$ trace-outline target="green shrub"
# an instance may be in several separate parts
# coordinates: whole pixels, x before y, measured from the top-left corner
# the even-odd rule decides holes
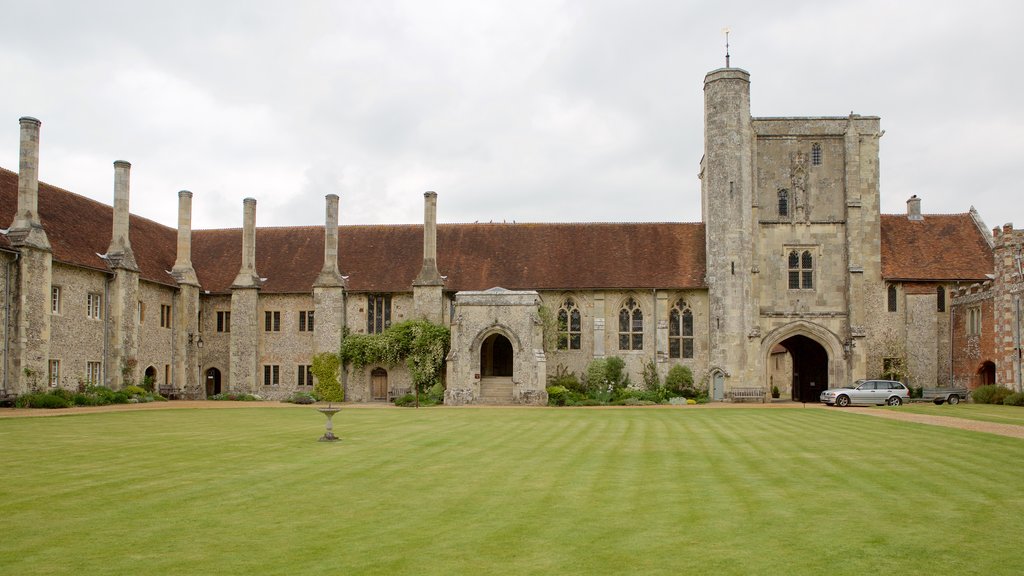
[[[1007,396],[1003,399],[1003,404],[1013,406],[1024,406],[1024,393],[1016,392],[1018,393],[1013,393]]]
[[[261,396],[245,393],[239,393],[229,392],[227,393],[216,394],[208,397],[207,400],[218,401],[262,401]]]
[[[643,364],[642,377],[645,389],[650,390],[655,390],[662,387],[662,382],[658,372],[656,362],[652,359],[650,359]]]
[[[566,367],[560,365],[556,367],[556,373],[547,377],[547,386],[552,387],[559,386],[575,392],[584,393],[586,388],[574,372],[570,372]]]
[[[305,405],[308,404],[313,404],[317,401],[314,395],[308,392],[297,391],[287,398],[281,401],[286,403],[301,404]]]
[[[688,390],[692,394],[693,376],[691,369],[687,366],[676,364],[670,369],[665,379],[665,387],[671,391],[686,396],[683,390]]]
[[[629,377],[624,371],[625,367],[625,363],[623,359],[616,356],[611,356],[606,359],[605,368],[606,379],[613,388],[621,388],[629,385]]]
[[[583,398],[575,402],[574,406],[599,406],[606,405],[608,402],[593,398]]]
[[[73,406],[72,396],[65,397],[64,395],[55,391],[30,393],[18,397],[15,403],[16,407],[23,408],[43,408],[48,409],[67,408]]]
[[[316,382],[314,386],[314,392],[318,398],[330,402],[344,402],[344,392],[338,381],[338,371],[340,364],[340,359],[338,355],[325,352],[314,356],[311,371],[316,378]]]
[[[553,406],[566,406],[571,399],[570,392],[567,388],[563,386],[556,385],[547,387],[548,399],[548,405]]]
[[[982,404],[1002,404],[1005,398],[1009,396],[1013,393],[1010,389],[1000,385],[991,384],[978,387],[971,394],[973,401]]]
[[[418,403],[419,407],[425,407],[434,406],[442,403],[443,397],[439,399],[435,396],[428,393],[424,393],[419,396]],[[416,395],[409,393],[394,400],[395,406],[404,407],[415,407],[417,404],[417,400]]]
[[[625,406],[643,406],[654,405],[658,403],[649,400],[637,398],[627,398],[616,402],[615,404]]]
[[[132,385],[123,387],[122,391],[130,396],[145,396],[149,393],[145,388],[138,386]]]

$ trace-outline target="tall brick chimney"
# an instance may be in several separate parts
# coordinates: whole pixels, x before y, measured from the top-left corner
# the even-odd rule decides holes
[[[178,219],[176,260],[171,272],[176,281],[180,284],[186,284],[199,285],[198,280],[191,259],[191,216],[192,192],[182,189],[178,194]]]
[[[129,217],[130,163],[122,160],[114,161],[115,176],[114,181],[114,198],[112,235],[111,242],[107,250],[107,260],[112,268],[124,268],[137,271],[138,269],[130,243]]]
[[[436,216],[437,196],[436,192],[429,191],[424,194],[423,262],[420,273],[413,282],[413,286],[440,286],[444,284],[437,267],[437,221]]]
[[[40,121],[31,117],[20,117],[20,139],[18,201],[17,210],[13,221],[9,228],[8,236],[12,244],[16,246],[26,245],[48,250],[50,245],[40,222],[38,214],[38,172]]]
[[[338,262],[338,233],[339,197],[333,193],[326,196],[324,243],[324,261],[322,270],[315,282],[314,286],[344,286],[345,282],[339,271]]]
[[[259,287],[260,279],[255,269],[256,231],[255,227],[256,209],[256,199],[247,197],[243,202],[244,207],[243,220],[241,264],[239,272],[233,283],[233,288]]]

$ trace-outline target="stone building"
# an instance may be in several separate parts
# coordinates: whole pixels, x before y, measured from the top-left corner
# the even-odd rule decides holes
[[[649,363],[664,376],[673,365],[687,365],[714,400],[724,400],[733,387],[779,387],[788,399],[814,401],[826,386],[895,371],[912,384],[929,386],[953,379],[955,332],[946,298],[952,288],[985,281],[993,271],[991,239],[975,214],[921,215],[919,199],[911,198],[906,215],[880,215],[879,162],[880,120],[876,117],[753,118],[750,114],[749,73],[726,67],[706,75],[704,156],[700,163],[702,223],[437,224],[438,195],[424,194],[424,225],[338,226],[339,197],[327,196],[323,226],[258,228],[255,199],[243,200],[240,229],[191,230],[192,193],[179,192],[177,230],[129,214],[129,163],[115,162],[113,205],[104,205],[38,181],[40,121],[23,117],[19,173],[0,170],[0,219],[12,223],[0,240],[5,304],[4,388],[18,393],[40,385],[69,386],[99,381],[115,387],[145,379],[200,397],[230,390],[277,398],[312,387],[312,356],[337,351],[344,333],[375,333],[405,319],[425,318],[451,327],[453,344],[447,362],[446,401],[453,404],[546,402],[546,377],[566,370],[582,374],[594,358],[621,356],[634,383]],[[384,401],[410,390],[411,378],[403,366],[372,365],[342,374],[349,401]],[[554,338],[544,338],[545,315],[557,318]]]

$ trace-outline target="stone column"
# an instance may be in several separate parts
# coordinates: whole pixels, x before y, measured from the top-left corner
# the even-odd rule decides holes
[[[326,196],[324,259],[323,268],[313,287],[314,309],[314,354],[326,352],[338,353],[345,321],[345,280],[340,273],[338,262],[338,228],[339,196],[332,194]]]
[[[8,232],[9,242],[19,251],[16,316],[16,337],[11,354],[15,360],[12,367],[13,392],[20,394],[26,392],[33,386],[46,387],[50,352],[50,292],[52,284],[52,255],[49,242],[38,215],[38,169],[40,120],[24,116],[20,121],[21,131],[17,211]]]
[[[232,286],[231,310],[230,371],[228,389],[234,392],[254,393],[257,389],[260,357],[259,342],[258,294],[261,281],[255,270],[255,253],[256,235],[255,222],[256,200],[252,198],[245,198],[244,205],[241,264],[239,272]]]
[[[415,316],[439,324],[443,322],[443,287],[444,283],[437,266],[437,224],[436,215],[437,193],[428,191],[424,195],[423,260],[421,271],[413,282]]]
[[[114,273],[109,287],[106,318],[108,323],[108,357],[105,363],[105,381],[112,387],[121,387],[136,382],[136,373],[129,375],[130,381],[124,381],[122,367],[136,358],[138,349],[138,321],[137,317],[139,272],[130,243],[129,181],[131,165],[126,161],[115,161],[112,237],[106,256],[107,264]]]

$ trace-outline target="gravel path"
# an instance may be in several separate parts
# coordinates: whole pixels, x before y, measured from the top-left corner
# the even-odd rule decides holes
[[[1016,438],[1024,438],[1024,426],[996,423],[945,416],[939,416],[910,413],[899,410],[887,410],[868,408],[845,408],[840,410],[885,418],[938,426],[942,426],[967,430],[984,432]]]

